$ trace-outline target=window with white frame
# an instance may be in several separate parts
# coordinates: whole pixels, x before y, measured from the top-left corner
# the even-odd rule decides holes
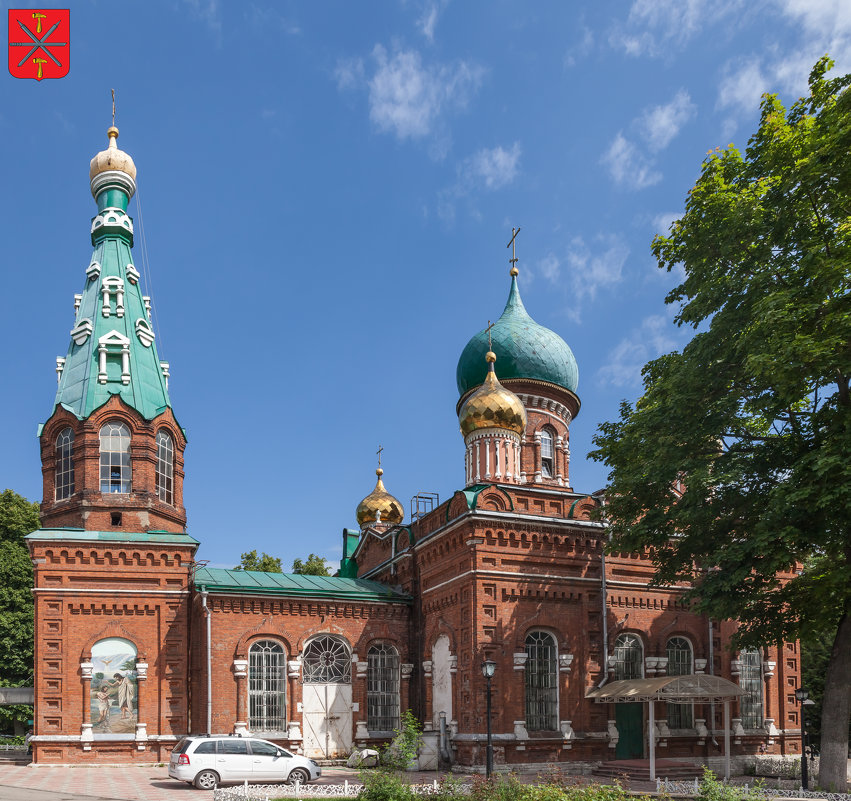
[[[554,466],[554,436],[552,430],[548,428],[541,429],[541,472],[543,477],[553,477],[555,473]]]
[[[677,636],[669,639],[666,646],[666,655],[668,659],[667,672],[669,676],[682,675],[690,675],[693,671],[693,657],[691,643],[686,638]],[[693,727],[693,705],[689,703],[677,703],[667,702],[667,718],[668,726],[673,729],[688,729]]]
[[[330,635],[320,635],[309,642],[305,648],[303,656],[303,683],[315,683],[320,684],[343,683],[347,684],[351,682],[351,652],[346,642],[340,638]]]
[[[620,634],[616,640],[614,652],[614,680],[622,680],[643,678],[643,644],[639,637],[633,634]]]
[[[132,472],[130,449],[131,438],[129,428],[122,422],[112,421],[105,424],[100,431],[100,492],[105,493],[127,493],[131,492]]]
[[[762,661],[759,651],[751,649],[740,652],[741,668],[740,685],[746,694],[740,698],[740,705],[742,724],[745,729],[757,729],[763,727],[763,680]]]
[[[73,457],[74,431],[69,427],[62,430],[57,438],[55,446],[55,500],[65,500],[75,493],[75,479]]]
[[[400,728],[400,665],[398,651],[391,645],[382,643],[370,647],[367,654],[367,726],[370,731],[379,731],[388,732]]]
[[[553,635],[543,631],[533,631],[528,634],[525,641],[526,660],[525,669],[526,729],[537,731],[558,731],[558,683],[557,644]]]
[[[171,436],[161,429],[156,435],[157,457],[155,476],[157,494],[160,501],[169,504],[173,504],[174,449]]]
[[[249,698],[249,729],[255,732],[286,732],[286,697],[287,667],[285,650],[280,643],[270,640],[260,640],[252,644],[249,650],[249,671],[248,676]]]

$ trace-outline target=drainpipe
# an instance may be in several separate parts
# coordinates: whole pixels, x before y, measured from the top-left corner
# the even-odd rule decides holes
[[[711,617],[708,620],[708,627],[709,645],[708,649],[709,661],[709,674],[714,676],[714,658],[713,623]],[[714,701],[710,704],[711,716],[711,723],[710,727],[711,739],[712,744],[717,748],[718,743],[714,735],[715,723],[715,706]]]
[[[204,584],[202,585],[201,594],[202,606],[206,620],[206,683],[207,687],[206,720],[206,734],[212,734],[212,687],[211,664],[211,612],[207,605],[207,599],[208,593]]]
[[[608,678],[608,640],[607,617],[607,593],[606,572],[605,545],[601,553],[601,591],[602,613],[602,643],[603,657],[602,676],[597,686],[602,687],[606,682]],[[601,506],[605,507],[605,496],[601,493],[592,495],[599,500]],[[605,517],[602,522],[606,522]]]

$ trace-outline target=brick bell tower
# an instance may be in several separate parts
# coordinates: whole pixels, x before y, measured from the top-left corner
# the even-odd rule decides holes
[[[168,364],[158,358],[149,297],[144,296],[133,257],[133,222],[126,212],[136,189],[136,168],[131,157],[117,147],[118,128],[108,129],[109,146],[90,161],[90,186],[98,211],[91,224],[92,256],[80,272],[84,291],[74,296],[74,319],[66,355],[57,359],[58,387],[51,416],[39,428],[43,481],[40,529],[26,537],[35,570],[35,713],[34,762],[46,763],[159,761],[189,727],[188,696],[190,577],[198,542],[187,535],[183,494],[185,433],[174,416],[168,392]]]

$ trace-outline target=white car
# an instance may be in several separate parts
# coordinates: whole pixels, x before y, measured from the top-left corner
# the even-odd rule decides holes
[[[198,789],[213,790],[222,782],[241,782],[245,781],[272,784],[286,781],[292,784],[296,782],[305,783],[321,776],[321,768],[315,761],[296,755],[266,740],[224,735],[190,735],[180,740],[171,753],[168,771],[170,777],[193,784]]]

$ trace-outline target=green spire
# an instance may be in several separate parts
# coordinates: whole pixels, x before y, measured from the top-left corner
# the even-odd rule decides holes
[[[91,235],[94,251],[86,271],[83,293],[75,298],[75,322],[67,355],[58,361],[61,370],[55,404],[61,405],[83,420],[116,393],[146,419],[154,418],[170,405],[165,374],[158,355],[150,315],[150,305],[142,295],[140,276],[132,257],[133,221],[125,212],[135,189],[136,168],[131,158],[116,146],[118,131],[115,127],[109,129],[110,145],[92,160],[90,173],[92,193],[97,202],[98,213],[92,220]]]

